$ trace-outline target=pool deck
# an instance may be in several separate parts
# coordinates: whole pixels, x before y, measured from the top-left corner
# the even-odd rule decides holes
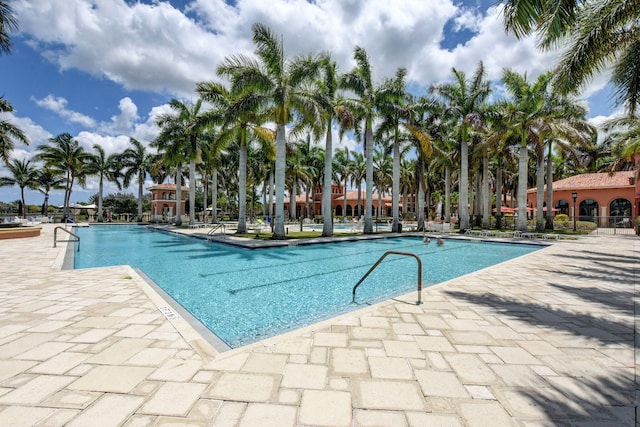
[[[53,225],[45,224],[39,237],[0,241],[0,426],[149,426],[153,425],[242,426],[598,426],[603,425],[634,426],[639,353],[634,346],[636,336],[640,256],[640,239],[634,236],[602,236],[555,242],[542,250],[424,290],[422,305],[415,305],[416,292],[252,345],[219,354],[187,321],[180,316],[129,266],[61,271],[64,247],[53,248]]]

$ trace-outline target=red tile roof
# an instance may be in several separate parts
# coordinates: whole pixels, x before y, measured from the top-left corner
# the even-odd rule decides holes
[[[564,190],[608,188],[635,187],[635,171],[619,171],[610,176],[609,173],[592,173],[577,175],[553,182],[553,190],[556,191]],[[535,187],[528,192],[536,192]]]

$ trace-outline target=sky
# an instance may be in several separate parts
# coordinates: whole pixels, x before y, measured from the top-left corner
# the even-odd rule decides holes
[[[537,50],[535,36],[519,40],[504,31],[500,6],[493,0],[172,0],[8,0],[19,22],[19,31],[11,35],[14,43],[11,55],[0,55],[0,93],[15,109],[0,116],[21,128],[30,140],[29,146],[17,143],[10,158],[30,159],[39,145],[62,133],[71,133],[87,151],[93,152],[94,144],[100,144],[107,154],[124,151],[131,136],[146,145],[159,133],[154,121],[158,115],[170,111],[166,105],[173,98],[195,102],[195,83],[202,81],[219,81],[215,69],[227,57],[238,54],[252,55],[251,27],[256,21],[268,25],[274,33],[282,35],[286,56],[324,51],[330,52],[340,72],[347,72],[354,66],[353,51],[356,45],[365,48],[372,64],[374,81],[393,76],[399,67],[407,68],[410,91],[417,95],[423,95],[431,84],[449,81],[453,67],[472,76],[480,60],[484,63],[488,78],[494,82],[494,96],[501,96],[500,78],[505,67],[525,74],[532,80],[553,67],[560,53]],[[581,95],[589,109],[588,116],[594,125],[615,114],[607,75],[600,75],[590,82]],[[86,202],[98,189],[97,180],[89,179],[84,189],[75,183],[70,202]],[[0,201],[8,202],[20,199],[19,187],[0,187]],[[42,204],[44,195],[35,191],[26,191],[26,204]],[[358,141],[344,139],[333,147],[362,150]],[[62,190],[50,193],[50,204],[62,205]],[[104,194],[118,191],[114,184],[106,184]],[[7,168],[1,165],[0,176],[7,176]],[[138,193],[134,183],[126,192]]]

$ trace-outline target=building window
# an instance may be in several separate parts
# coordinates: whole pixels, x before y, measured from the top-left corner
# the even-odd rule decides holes
[[[559,200],[555,203],[555,207],[557,210],[556,214],[562,214],[569,215],[570,217],[569,209],[569,205],[568,201],[564,200]]]
[[[591,199],[586,199],[581,202],[579,206],[579,220],[584,221],[588,221],[595,222],[598,215],[598,209],[599,205],[595,200]]]
[[[610,204],[610,216],[631,216],[631,202],[625,199],[620,199],[613,200]]]

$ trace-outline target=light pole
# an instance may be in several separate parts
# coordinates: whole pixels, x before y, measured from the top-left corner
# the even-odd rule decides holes
[[[573,204],[573,231],[576,232],[576,208],[577,192],[573,191],[575,192],[572,192]]]

